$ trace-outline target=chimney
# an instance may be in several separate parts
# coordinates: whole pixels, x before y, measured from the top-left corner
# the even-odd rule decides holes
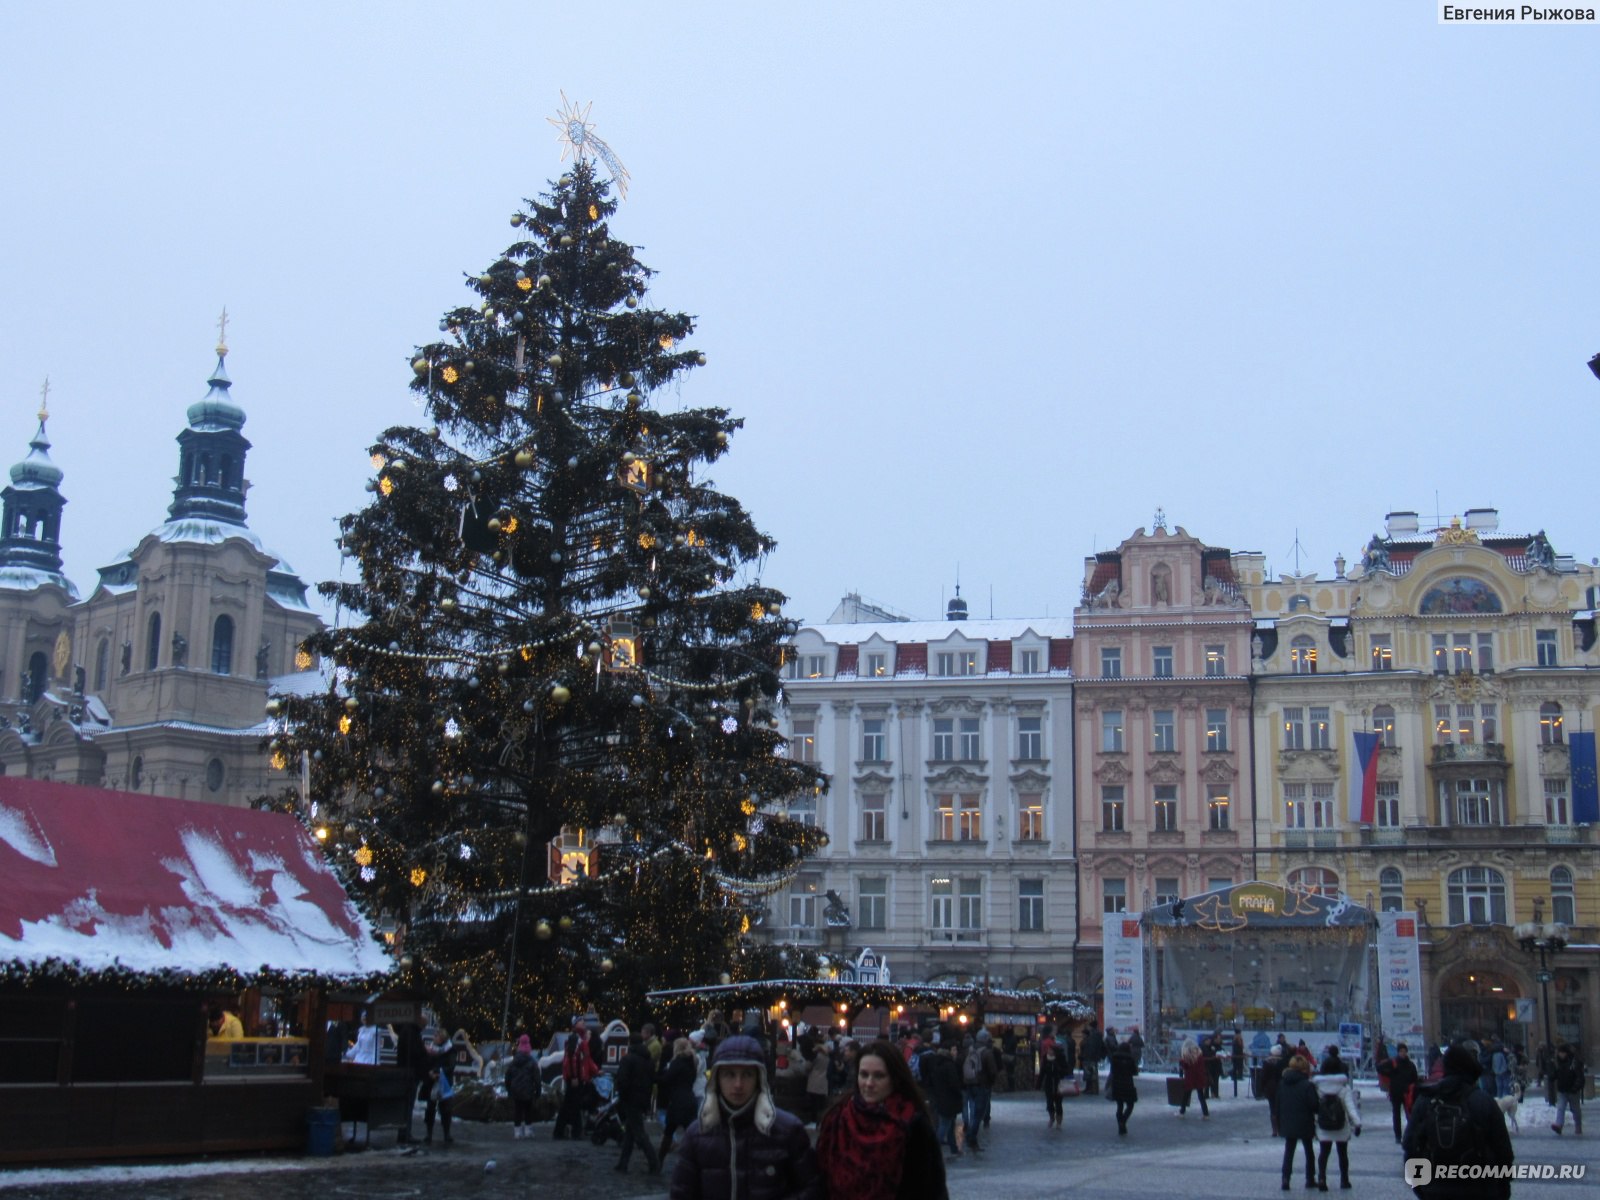
[[[1466,528],[1481,534],[1494,533],[1498,528],[1498,513],[1496,509],[1490,508],[1473,508],[1466,511],[1464,522]]]
[[[1386,537],[1394,539],[1417,535],[1419,528],[1419,519],[1416,511],[1395,511],[1385,515]]]

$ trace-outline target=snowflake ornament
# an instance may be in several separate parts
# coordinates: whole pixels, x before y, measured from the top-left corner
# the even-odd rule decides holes
[[[723,733],[731,735],[736,732],[739,726],[736,718],[729,716],[723,719],[720,726]]]
[[[359,873],[361,881],[369,883],[374,881],[376,877],[376,869],[370,866],[366,866],[361,868]]]
[[[444,736],[448,739],[456,739],[460,737],[462,732],[459,724],[454,717],[447,719],[444,729]]]
[[[470,845],[462,843],[459,848],[459,857],[464,861],[470,860],[473,856],[473,851]]]
[[[446,492],[453,493],[458,490],[459,482],[455,474],[449,473],[443,478],[442,485]]]

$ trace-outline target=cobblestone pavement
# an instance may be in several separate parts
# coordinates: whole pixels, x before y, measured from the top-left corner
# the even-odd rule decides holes
[[[293,1157],[0,1172],[0,1200],[398,1200],[407,1197],[454,1200],[664,1197],[667,1177],[648,1177],[637,1153],[629,1175],[613,1172],[618,1148],[550,1140],[551,1125],[541,1125],[534,1140],[515,1141],[508,1127],[457,1122],[455,1144],[406,1155],[391,1147],[324,1159]],[[997,1097],[983,1153],[949,1161],[951,1200],[1040,1200],[1065,1194],[1107,1200],[1203,1196],[1278,1197],[1281,1143],[1268,1137],[1265,1107],[1242,1097],[1212,1101],[1213,1119],[1204,1122],[1194,1109],[1184,1118],[1150,1098],[1163,1096],[1161,1079],[1144,1078],[1128,1137],[1116,1136],[1113,1106],[1094,1095],[1067,1100],[1064,1130],[1047,1130],[1041,1097]],[[1590,1177],[1582,1182],[1517,1182],[1512,1193],[1518,1198],[1579,1200],[1600,1178],[1600,1137],[1555,1137],[1546,1125],[1526,1126],[1515,1140],[1519,1161],[1586,1164]],[[1375,1095],[1368,1101],[1365,1135],[1351,1143],[1352,1181],[1361,1200],[1408,1200],[1384,1099]]]

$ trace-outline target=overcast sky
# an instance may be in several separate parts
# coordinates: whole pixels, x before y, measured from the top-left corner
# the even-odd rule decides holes
[[[1547,530],[1559,553],[1600,555],[1592,437],[1600,389],[1584,362],[1600,348],[1600,27],[1441,27],[1433,0],[1228,3],[619,3],[113,4],[0,6],[0,464],[25,454],[43,379],[50,376],[52,457],[63,470],[65,569],[86,596],[96,573],[166,517],[186,407],[205,393],[220,308],[229,308],[233,397],[248,412],[250,524],[311,583],[339,574],[334,518],[363,504],[367,446],[386,425],[425,421],[407,389],[411,352],[466,295],[461,283],[511,242],[508,214],[562,170],[551,117],[565,88],[632,172],[633,188],[611,228],[659,272],[651,302],[696,314],[708,363],[662,404],[727,405],[748,422],[712,475],[780,542],[763,579],[791,595],[790,614],[817,621],[850,589],[919,617],[937,616],[958,572],[977,615],[1060,617],[1078,601],[1084,557],[1149,524],[1155,508],[1211,544],[1264,551],[1275,570],[1354,558],[1391,508],[1443,515],[1497,505],[1507,531]]]

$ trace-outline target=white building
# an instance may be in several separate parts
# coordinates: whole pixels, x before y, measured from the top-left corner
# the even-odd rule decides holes
[[[881,621],[808,625],[798,630],[786,669],[786,727],[793,756],[818,763],[833,779],[829,793],[796,803],[790,814],[823,826],[831,840],[787,892],[772,897],[767,924],[774,937],[852,958],[865,945],[885,955],[899,979],[958,981],[988,979],[996,986],[1025,987],[1070,980],[1077,918],[1073,856],[1071,620],[1063,618],[969,620],[959,597],[944,622]],[[840,610],[861,614],[861,603]]]

